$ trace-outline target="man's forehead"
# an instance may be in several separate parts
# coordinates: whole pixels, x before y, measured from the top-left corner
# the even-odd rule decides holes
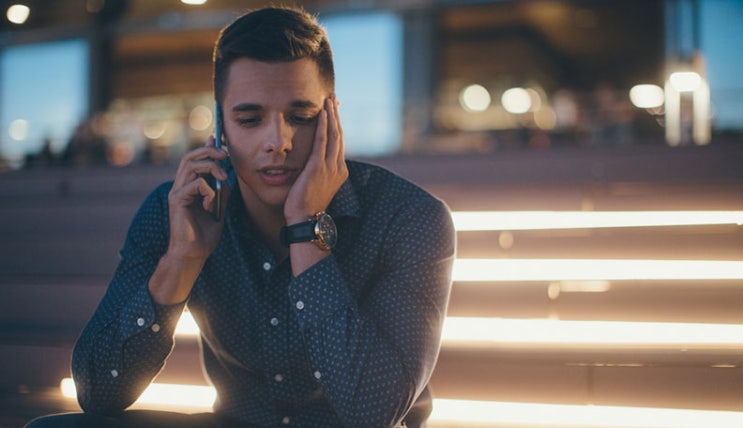
[[[298,83],[311,84],[318,84],[322,79],[320,74],[319,67],[315,61],[308,59],[302,59],[291,61],[280,61],[272,62],[260,61],[247,58],[241,58],[234,61],[229,67],[227,76],[228,78],[228,83],[233,80],[270,82],[271,81],[285,81],[290,80]]]
[[[227,75],[226,98],[239,98],[241,102],[254,102],[268,98],[281,98],[283,102],[317,102],[316,98],[327,96],[329,92],[328,85],[323,81],[316,63],[308,58],[289,62],[265,62],[245,58],[241,58],[231,64]]]

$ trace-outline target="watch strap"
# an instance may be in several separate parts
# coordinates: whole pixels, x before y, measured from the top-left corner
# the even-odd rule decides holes
[[[312,219],[307,221],[288,226],[282,228],[280,234],[280,240],[284,246],[288,246],[293,243],[307,242],[317,239],[315,232],[315,226],[316,220]]]

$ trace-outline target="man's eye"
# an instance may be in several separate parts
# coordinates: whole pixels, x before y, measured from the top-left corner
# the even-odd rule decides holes
[[[316,119],[318,115],[292,115],[290,118],[291,122],[295,123],[296,124],[309,124],[313,123]]]
[[[237,123],[242,126],[251,126],[260,123],[260,118],[258,117],[241,117],[236,119]]]

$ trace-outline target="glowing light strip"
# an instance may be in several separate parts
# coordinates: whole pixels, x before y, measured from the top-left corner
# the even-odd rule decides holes
[[[429,425],[433,428],[441,426],[472,427],[511,427],[515,425],[535,427],[589,427],[602,428],[606,427],[639,428],[730,428],[743,426],[743,412],[681,409],[645,408],[610,406],[575,405],[454,400],[448,399],[435,399]]]
[[[433,428],[450,424],[459,427],[486,426],[491,427],[521,425],[552,427],[618,427],[629,428],[633,427],[654,428],[729,428],[743,426],[743,413],[738,412],[678,409],[617,407],[611,406],[569,405],[440,399],[435,399],[429,425]],[[217,393],[211,386],[163,384],[153,383],[145,391],[135,404],[139,407],[160,407],[176,406],[195,412],[210,411]],[[61,383],[62,396],[75,399],[76,394],[74,382],[69,378],[64,378]]]
[[[527,230],[605,228],[681,226],[720,225],[729,224],[738,226],[743,225],[743,211],[598,211],[594,212],[580,211],[460,211],[452,213],[455,229],[459,231],[504,231]]]
[[[453,280],[459,282],[548,281],[619,280],[743,280],[743,261],[660,260],[596,259],[458,259],[454,261]]]
[[[175,336],[197,336],[200,334],[200,330],[198,326],[193,317],[189,311],[184,311],[180,318],[175,330]]]
[[[445,346],[528,346],[589,347],[593,348],[602,347],[665,348],[704,349],[716,348],[735,349],[743,349],[743,325],[725,324],[598,321],[575,321],[539,319],[463,318],[449,317],[445,321],[442,334],[442,341]]]
[[[540,319],[520,319],[457,317],[446,317],[441,339],[445,346],[524,346],[529,345],[544,346],[548,345],[573,346],[625,346],[632,345],[640,347],[683,347],[687,349],[698,348],[703,349],[713,347],[743,349],[743,325],[731,324],[670,323],[650,322],[592,321],[575,321]],[[175,333],[182,336],[197,336],[200,332],[190,313],[184,312]]]
[[[135,407],[150,407],[154,406],[186,408],[196,411],[203,411],[211,409],[216,399],[216,391],[214,387],[202,385],[169,384],[163,383],[151,383],[134,404]],[[70,398],[76,398],[76,388],[74,382],[71,378],[64,378],[61,382],[60,387],[63,396]]]

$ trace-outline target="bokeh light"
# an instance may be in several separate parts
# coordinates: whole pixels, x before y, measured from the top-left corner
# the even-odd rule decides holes
[[[662,88],[653,84],[639,84],[632,87],[629,94],[631,102],[638,108],[647,108],[645,109],[656,108],[662,106],[664,102],[664,92]]]
[[[212,123],[213,117],[211,110],[207,107],[202,105],[198,105],[192,109],[189,115],[189,126],[193,129],[197,131],[203,131],[207,129]]]
[[[9,21],[15,24],[21,24],[25,23],[28,18],[30,14],[30,9],[28,6],[21,4],[14,4],[8,8],[6,15]]]
[[[528,112],[532,106],[532,97],[526,89],[517,87],[506,90],[501,97],[502,106],[510,113],[515,114],[520,114]]]
[[[466,110],[472,112],[478,112],[486,110],[490,106],[491,98],[489,93],[486,88],[477,84],[473,84],[462,90],[459,97],[461,106]]]
[[[670,83],[675,90],[679,92],[690,92],[696,90],[700,86],[702,81],[701,77],[698,73],[691,71],[687,71],[683,72],[675,72],[670,75],[669,79]]]
[[[22,141],[26,139],[28,135],[29,125],[27,120],[21,119],[16,119],[10,123],[9,130],[9,134],[10,138],[16,141]]]

